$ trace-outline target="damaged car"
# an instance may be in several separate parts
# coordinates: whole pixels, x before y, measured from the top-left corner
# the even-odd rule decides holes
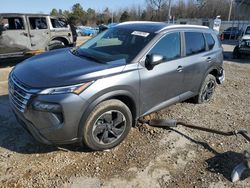
[[[212,99],[216,86],[224,81],[223,59],[222,48],[215,32],[207,27],[186,25],[170,25],[158,22],[125,22],[108,29],[76,48],[67,48],[55,50],[35,56],[16,66],[10,74],[9,79],[9,97],[11,106],[19,122],[39,141],[46,144],[66,144],[78,142],[84,144],[93,150],[105,150],[115,147],[125,139],[130,129],[139,118],[156,111],[179,102],[192,98],[195,103],[203,103],[208,102]]]
[[[0,60],[7,58],[18,57],[42,52],[65,47],[74,46],[76,42],[76,36],[67,22],[63,17],[55,17],[47,15],[41,14],[22,14],[7,13],[3,14],[0,14]]]
[[[245,31],[241,40],[240,40],[238,45],[234,48],[233,55],[234,58],[241,58],[243,54],[244,55],[250,55],[250,25],[246,27]]]

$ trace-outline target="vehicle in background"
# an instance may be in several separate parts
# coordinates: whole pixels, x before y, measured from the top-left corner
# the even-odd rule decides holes
[[[248,26],[247,26],[242,38],[241,39],[239,42],[239,43],[234,49],[233,54],[234,58],[241,58],[242,55],[250,55],[250,25]]]
[[[79,37],[80,36],[92,36],[96,35],[99,31],[98,28],[83,26],[78,26],[76,30],[76,31]]]
[[[34,54],[50,50],[71,46],[75,46],[76,42],[76,38],[65,18],[61,17],[56,17],[43,14],[28,14],[8,13],[0,14],[0,59],[4,59],[8,58],[24,56],[28,54]]]
[[[120,23],[111,23],[106,26],[109,28],[111,28],[117,25],[118,24]]]
[[[99,27],[99,33],[100,33],[104,31],[117,25],[119,23],[111,23],[107,25],[103,24],[101,24],[97,27]]]
[[[239,27],[230,27],[228,28],[222,32],[221,36],[221,40],[235,40],[239,39],[240,36],[242,36],[243,30],[238,28]]]
[[[117,25],[103,32],[89,40],[80,47],[68,49],[60,49],[38,55],[28,59],[14,68],[9,77],[9,95],[11,107],[20,123],[39,141],[46,144],[61,144],[81,142],[93,150],[103,150],[113,148],[125,139],[132,125],[141,117],[176,103],[192,98],[195,103],[205,103],[211,100],[217,84],[221,84],[224,80],[223,59],[223,50],[216,33],[207,27],[186,25],[171,25],[159,22],[125,22]]]

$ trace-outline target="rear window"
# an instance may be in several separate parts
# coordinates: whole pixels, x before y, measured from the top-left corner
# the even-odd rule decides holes
[[[215,45],[215,41],[211,34],[207,33],[204,34],[207,42],[208,48],[209,50],[213,49],[214,45]]]
[[[186,55],[188,56],[193,55],[206,51],[206,47],[204,38],[203,33],[197,32],[185,32],[185,36],[186,50]]]

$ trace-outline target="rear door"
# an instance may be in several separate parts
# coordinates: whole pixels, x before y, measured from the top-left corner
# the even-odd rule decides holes
[[[2,57],[5,56],[12,56],[20,54],[21,55],[26,51],[30,49],[31,45],[30,44],[30,39],[28,34],[28,30],[25,18],[24,16],[2,16],[1,20],[0,21],[1,28],[0,41],[0,54]]]
[[[182,34],[184,34],[185,42],[185,57],[182,62],[183,74],[184,74],[183,87],[183,91],[184,95],[182,96],[182,100],[184,100],[192,95],[197,94],[203,81],[204,76],[209,68],[209,66],[212,66],[214,60],[216,59],[212,50],[214,46],[214,40],[212,36],[208,34],[207,39],[208,40],[210,45],[206,45],[206,35],[202,33],[204,32],[194,31],[186,31]]]
[[[50,32],[49,28],[48,19],[46,16],[28,16],[28,19],[30,30],[31,46],[32,50],[45,50],[47,46],[50,39]]]

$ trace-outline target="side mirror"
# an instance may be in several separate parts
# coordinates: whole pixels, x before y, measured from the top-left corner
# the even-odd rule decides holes
[[[164,57],[162,55],[156,54],[150,54],[152,55],[147,55],[146,58],[145,62],[145,66],[148,70],[152,70],[155,66],[161,64],[163,61]]]

